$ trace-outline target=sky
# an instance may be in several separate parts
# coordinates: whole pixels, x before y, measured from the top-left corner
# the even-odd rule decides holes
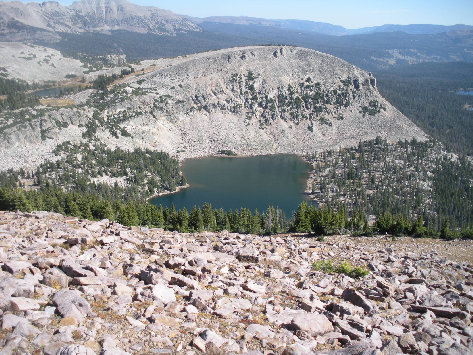
[[[141,5],[154,6],[172,11],[179,14],[198,17],[219,16],[242,16],[278,19],[298,19],[325,22],[350,28],[357,28],[390,24],[436,24],[445,25],[462,24],[473,25],[473,0],[236,0],[232,1],[218,0],[131,0],[131,2]],[[73,0],[58,0],[65,5],[71,4]]]

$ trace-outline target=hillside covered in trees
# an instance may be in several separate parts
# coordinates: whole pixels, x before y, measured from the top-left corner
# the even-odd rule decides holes
[[[473,105],[473,95],[457,95],[459,91],[473,88],[473,63],[424,63],[397,67],[375,73],[378,80],[378,90],[387,100],[431,136],[445,144],[446,148],[462,154],[473,155],[473,111],[466,109]]]
[[[5,78],[0,75],[0,111],[7,110],[14,110],[23,107],[29,107],[34,106],[39,104],[39,100],[37,96],[27,94],[26,91],[32,88],[32,86],[25,82],[18,80],[9,79]]]
[[[126,200],[143,200],[164,191],[173,191],[179,186],[185,184],[184,178],[180,173],[178,161],[167,154],[167,153],[136,149],[132,151],[126,151],[118,148],[113,150],[107,148],[99,144],[91,145],[85,144],[75,145],[65,142],[57,147],[55,151],[58,160],[43,162],[33,173],[22,170],[4,172],[0,173],[0,186],[12,188],[17,186],[38,189],[54,187],[83,194],[93,194],[100,198]]]
[[[461,228],[473,225],[473,167],[470,159],[446,153],[442,145],[434,140],[423,142],[407,141],[390,144],[379,138],[373,141],[361,142],[358,147],[325,152],[308,157],[313,167],[309,189],[312,199],[318,203],[337,209],[344,205],[351,213],[358,211],[368,215],[380,216],[385,213],[400,214],[412,219],[422,216],[428,227],[438,230],[447,219],[452,226]]]

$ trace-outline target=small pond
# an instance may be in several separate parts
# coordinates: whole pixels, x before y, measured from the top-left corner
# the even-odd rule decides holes
[[[191,187],[172,194],[158,197],[151,200],[152,204],[167,206],[173,205],[178,209],[185,207],[190,211],[194,205],[201,206],[206,202],[211,203],[212,207],[235,210],[244,207],[253,211],[257,209],[262,212],[270,205],[277,207],[284,211],[287,217],[291,217],[300,202],[307,198],[304,192],[310,166],[299,157],[292,155],[274,155],[272,156],[240,157],[212,157],[186,160],[183,164],[182,171]]]

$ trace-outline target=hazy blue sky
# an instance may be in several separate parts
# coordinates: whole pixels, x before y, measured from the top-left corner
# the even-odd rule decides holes
[[[473,25],[473,0],[235,0],[231,1],[219,0],[132,0],[131,2],[143,5],[149,5],[171,10],[177,13],[187,15],[199,17],[216,16],[244,16],[280,19],[301,19],[326,22],[351,28],[356,28],[386,24],[415,24],[424,23],[450,25],[459,23]],[[61,0],[60,3],[71,4],[72,0]]]

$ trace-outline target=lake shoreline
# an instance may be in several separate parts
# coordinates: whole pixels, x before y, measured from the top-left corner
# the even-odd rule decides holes
[[[148,203],[152,199],[163,196],[177,193],[181,191],[190,187],[190,184],[186,183],[185,185],[178,186],[175,190],[171,191],[164,191],[157,194],[155,194],[147,198]]]

